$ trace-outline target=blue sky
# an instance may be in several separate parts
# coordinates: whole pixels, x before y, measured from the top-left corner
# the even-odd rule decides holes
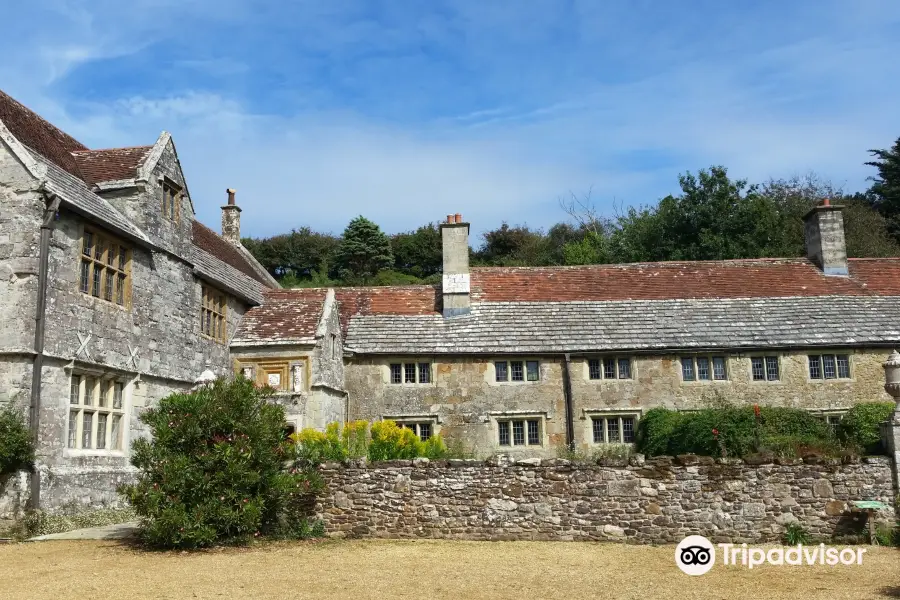
[[[163,129],[173,133],[200,220],[216,225],[226,186],[237,188],[245,235],[268,235],[303,226],[339,232],[351,217],[362,213],[392,233],[460,211],[478,233],[506,221],[545,227],[565,218],[557,198],[589,191],[600,209],[610,215],[616,206],[645,204],[678,190],[677,174],[722,163],[735,176],[757,181],[813,172],[850,192],[866,188],[868,149],[888,147],[900,134],[900,1],[673,1],[485,0],[375,1],[98,0],[83,2],[32,0],[4,10],[4,36],[0,37],[0,87],[93,148],[151,144]]]

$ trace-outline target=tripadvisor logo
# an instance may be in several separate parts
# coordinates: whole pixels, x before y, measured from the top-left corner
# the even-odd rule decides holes
[[[722,564],[726,566],[745,567],[749,569],[765,564],[777,566],[818,565],[834,566],[839,565],[861,565],[866,548],[842,548],[826,547],[823,543],[816,546],[798,546],[769,548],[749,547],[745,544],[718,543],[721,552]],[[687,575],[702,575],[708,572],[716,562],[716,549],[707,538],[697,535],[685,537],[675,549],[675,563]]]
[[[693,576],[705,574],[712,568],[715,562],[715,549],[712,544],[707,538],[697,535],[693,535],[685,538],[677,545],[675,552],[675,561],[678,567],[685,573]]]

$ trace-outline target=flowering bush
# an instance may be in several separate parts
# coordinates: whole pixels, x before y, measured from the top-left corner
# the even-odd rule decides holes
[[[350,458],[366,456],[372,461],[376,461],[425,457],[433,459],[441,458],[447,456],[447,448],[440,435],[433,435],[423,443],[412,429],[400,427],[395,421],[386,420],[373,423],[369,438],[369,424],[365,421],[357,421],[344,424],[332,423],[327,426],[325,432],[307,428],[290,436],[296,444],[297,457],[301,464],[316,465],[326,461],[340,462]]]
[[[251,381],[239,378],[232,382],[220,380],[189,394],[173,394],[161,400],[158,407],[143,412],[140,420],[149,427],[153,439],[139,439],[133,445],[132,464],[139,469],[137,482],[119,489],[141,518],[141,536],[150,545],[170,548],[207,546],[226,541],[243,541],[262,535],[289,535],[313,529],[305,521],[306,511],[323,485],[317,473],[290,463],[290,444],[283,439],[284,409],[266,401],[268,390],[256,388]]]

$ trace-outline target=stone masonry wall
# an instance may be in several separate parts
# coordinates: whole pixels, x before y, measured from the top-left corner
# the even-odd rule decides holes
[[[626,466],[576,465],[560,459],[525,459],[509,464],[465,460],[433,461],[422,459],[345,467],[331,464],[322,467],[329,488],[316,506],[329,534],[337,537],[432,538],[487,540],[614,540],[645,543],[676,542],[691,534],[701,534],[716,542],[748,543],[780,540],[786,524],[797,521],[818,538],[859,531],[862,523],[847,512],[848,500],[878,500],[892,506],[894,493],[889,458],[873,457],[845,466],[825,458],[752,466],[737,460],[717,460],[707,457],[660,457],[645,461],[638,455]]]
[[[349,418],[373,420],[389,415],[432,415],[446,440],[460,439],[480,457],[507,450],[499,446],[493,418],[506,412],[543,416],[543,446],[522,448],[522,455],[552,457],[565,438],[565,421],[562,362],[558,356],[517,357],[522,360],[540,360],[540,381],[495,383],[493,361],[511,357],[425,356],[356,357],[350,358],[345,368],[346,386],[349,393]],[[631,356],[631,379],[590,380],[587,357],[572,357],[571,372],[574,436],[581,449],[593,446],[590,413],[644,411],[657,406],[682,410],[699,409],[718,399],[749,405],[784,406],[813,410],[845,410],[860,402],[891,400],[883,389],[884,376],[882,365],[890,350],[873,348],[840,351],[850,356],[851,378],[819,380],[809,378],[807,351],[766,352],[780,357],[780,377],[778,381],[752,381],[750,352],[707,353],[726,356],[728,378],[724,381],[682,381],[680,359],[695,353]],[[389,363],[422,360],[432,361],[433,382],[426,384],[389,384]],[[818,354],[836,353],[834,349],[817,349]]]

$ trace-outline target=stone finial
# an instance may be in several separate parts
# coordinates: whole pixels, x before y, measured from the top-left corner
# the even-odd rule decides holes
[[[194,380],[194,385],[193,389],[198,389],[205,386],[210,385],[214,382],[217,378],[216,374],[210,369],[205,369],[201,374],[201,375]]]

